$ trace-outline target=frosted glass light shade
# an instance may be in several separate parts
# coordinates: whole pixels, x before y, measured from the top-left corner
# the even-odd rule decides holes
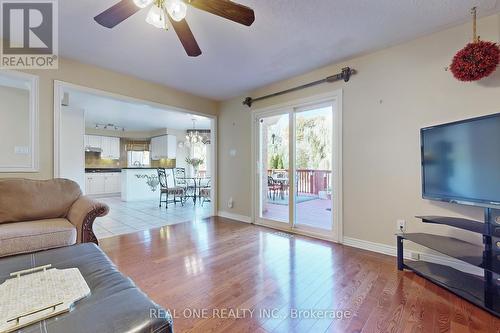
[[[163,9],[156,6],[152,6],[146,18],[146,22],[156,27],[157,28],[168,30],[167,19],[165,12]]]
[[[178,22],[183,20],[186,16],[187,12],[187,5],[181,0],[169,0],[165,2],[165,6],[168,12],[172,19]]]
[[[133,0],[135,5],[140,8],[144,8],[152,4],[153,0]]]

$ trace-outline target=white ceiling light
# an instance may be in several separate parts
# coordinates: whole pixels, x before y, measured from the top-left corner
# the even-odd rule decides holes
[[[101,129],[113,131],[125,131],[125,128],[114,124],[100,124],[98,122],[95,126],[95,129]]]
[[[164,5],[166,9],[170,15],[172,19],[178,22],[183,20],[186,16],[187,12],[187,5],[181,0],[167,0]]]
[[[153,3],[153,0],[133,0],[135,5],[140,8],[144,8],[148,6]]]
[[[157,28],[168,30],[167,19],[166,14],[164,9],[155,5],[153,6],[152,6],[146,18],[146,22],[152,25]]]

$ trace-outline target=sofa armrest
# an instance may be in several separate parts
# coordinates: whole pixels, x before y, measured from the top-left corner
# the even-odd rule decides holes
[[[91,242],[98,244],[97,239],[93,232],[92,228],[95,218],[105,216],[109,211],[109,207],[105,204],[101,203],[86,196],[80,196],[77,201],[74,202],[69,211],[67,217],[70,222],[77,228],[77,243],[84,243]]]

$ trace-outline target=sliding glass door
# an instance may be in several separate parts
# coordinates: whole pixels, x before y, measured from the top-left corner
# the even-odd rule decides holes
[[[333,148],[332,144],[333,134],[333,110],[331,103],[298,109],[295,113],[295,125],[294,150],[296,182],[294,195],[295,219],[295,226],[328,231],[332,231],[332,187],[332,178]]]
[[[260,117],[258,122],[259,148],[259,186],[260,190],[259,201],[259,209],[258,216],[270,222],[289,223],[290,217],[289,184],[289,176],[290,172],[289,161],[290,146],[289,142],[290,124],[290,117],[288,113],[278,113],[278,114]]]
[[[317,235],[326,238],[337,240],[339,230],[335,224],[335,218],[340,219],[340,214],[335,208],[341,200],[337,197],[340,187],[340,120],[337,100],[329,100],[267,112],[256,112],[256,146],[255,156],[257,168],[255,180],[256,223],[281,229]]]

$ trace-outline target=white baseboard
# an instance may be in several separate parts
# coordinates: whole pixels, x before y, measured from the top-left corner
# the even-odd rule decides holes
[[[379,243],[372,242],[344,236],[343,239],[343,244],[349,246],[366,250],[379,253],[385,254],[391,256],[397,256],[397,251],[396,247],[391,246]],[[411,252],[405,249],[404,254],[405,259],[411,259]]]
[[[252,223],[252,218],[248,216],[237,214],[232,213],[224,211],[218,211],[217,214],[217,216],[225,218],[231,219],[242,222],[247,223]]]
[[[483,275],[483,270],[456,259],[437,253],[433,253],[404,249],[404,259],[414,260],[413,255],[418,255],[419,260],[449,266],[468,273],[481,276]],[[343,244],[349,246],[392,256],[397,256],[397,247],[384,244],[367,241],[349,237],[343,237]]]

